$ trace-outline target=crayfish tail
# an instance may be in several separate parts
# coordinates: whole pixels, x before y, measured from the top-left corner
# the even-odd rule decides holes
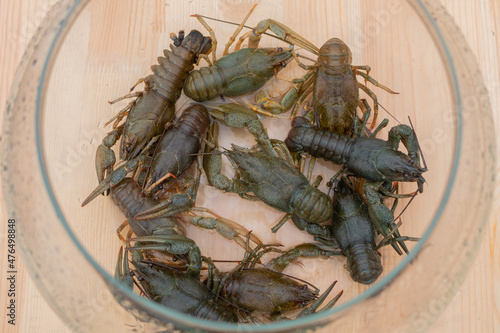
[[[363,284],[371,284],[379,277],[383,270],[380,256],[371,243],[359,243],[351,246],[346,250],[347,262],[347,268],[353,280]]]

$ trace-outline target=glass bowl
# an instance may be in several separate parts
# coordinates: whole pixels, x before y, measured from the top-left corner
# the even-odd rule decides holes
[[[323,290],[334,280],[339,281],[334,291],[344,289],[344,296],[334,309],[298,320],[259,326],[227,324],[200,320],[162,307],[128,290],[112,278],[120,244],[115,231],[125,218],[108,198],[99,197],[85,208],[80,207],[82,201],[96,185],[93,163],[95,150],[108,130],[102,125],[121,108],[106,102],[126,93],[139,78],[149,74],[149,68],[170,42],[168,33],[195,28],[208,35],[197,20],[188,16],[195,13],[238,22],[253,5],[254,1],[191,1],[182,5],[173,2],[99,1],[69,0],[57,3],[31,42],[18,71],[7,107],[2,146],[2,177],[8,218],[16,219],[22,256],[35,283],[54,310],[72,329],[79,332],[117,331],[262,332],[330,332],[334,330],[384,332],[416,332],[425,330],[444,309],[463,280],[481,240],[491,205],[494,180],[495,144],[489,99],[473,55],[451,18],[438,3],[421,0],[393,1],[309,1],[297,3],[261,1],[247,23],[253,27],[260,19],[272,18],[289,26],[318,46],[331,37],[339,37],[351,47],[354,65],[371,65],[371,76],[401,94],[392,95],[372,86],[381,105],[405,124],[409,115],[416,128],[428,168],[424,193],[416,197],[403,216],[402,234],[421,237],[421,241],[410,245],[410,255],[398,257],[390,247],[381,248],[384,273],[372,286],[365,286],[352,282],[343,266],[345,258],[302,259],[302,265],[292,265],[285,273],[308,280]],[[288,223],[276,235],[268,231],[282,215],[260,203],[243,201],[236,195],[224,194],[202,184],[197,203],[249,228],[266,243],[279,243],[289,247],[312,240]],[[244,251],[213,232],[188,227],[188,236],[194,239],[205,254],[217,259],[240,260]],[[221,145],[228,147],[230,143],[247,146],[254,143],[244,130],[223,128]],[[283,139],[288,131],[289,120],[265,118],[263,122],[272,137]],[[210,21],[222,46],[235,28],[226,23]],[[273,78],[266,87],[276,96],[290,85],[285,81]],[[328,163],[319,162],[314,172],[329,178],[334,171]],[[296,78],[303,72],[293,63],[282,74]],[[260,45],[282,45],[266,36]],[[115,301],[112,292],[120,296],[130,312]],[[403,184],[401,192],[415,191],[414,184]],[[182,108],[189,102],[183,96],[177,105]],[[389,116],[381,109],[379,119]],[[249,104],[253,97],[245,96]],[[407,202],[403,200],[399,212]]]

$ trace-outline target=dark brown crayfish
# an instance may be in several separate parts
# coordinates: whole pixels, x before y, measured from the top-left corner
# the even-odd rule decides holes
[[[128,173],[136,170],[140,167],[150,166],[147,173],[147,177],[145,187],[143,191],[146,195],[154,194],[157,199],[163,196],[167,187],[162,184],[170,179],[180,176],[192,163],[197,157],[193,155],[199,152],[201,145],[201,141],[210,124],[210,118],[207,109],[201,105],[194,105],[187,108],[172,128],[167,129],[158,142],[155,152],[152,158],[148,155],[141,155],[128,161],[114,171],[101,182],[82,204],[84,206],[100,194],[116,185],[125,178]],[[193,206],[188,202],[184,202],[182,206],[187,205],[185,210]],[[181,211],[175,210],[171,215],[177,215]]]
[[[364,84],[358,82],[355,75],[359,75],[372,84],[393,94],[395,93],[369,76],[370,66],[352,66],[352,52],[343,41],[337,38],[328,39],[319,49],[311,43],[282,24],[272,20],[264,20],[259,23],[249,38],[249,44],[252,44],[252,40],[259,40],[261,35],[269,29],[283,39],[288,41],[289,35],[293,36],[293,43],[302,47],[318,57],[315,65],[306,65],[300,62],[297,55],[294,56],[299,66],[308,71],[302,78],[293,79],[291,82],[295,84],[284,94],[279,102],[272,101],[265,90],[257,93],[257,100],[262,108],[274,114],[285,112],[293,105],[295,105],[292,117],[296,114],[297,109],[312,92],[313,96],[312,104],[313,109],[309,111],[310,115],[318,115],[316,122],[319,128],[344,135],[352,133],[353,121],[356,115],[356,109],[359,105],[364,112],[370,112],[368,105],[364,99],[360,104],[359,93],[360,88],[374,100],[374,116],[370,129],[374,129],[378,113],[378,107],[377,96]]]
[[[144,212],[159,206],[159,202],[151,198],[143,196],[141,192],[141,188],[132,178],[125,178],[116,186],[111,189],[111,196],[116,205],[120,208],[127,218],[127,223],[137,237],[149,237],[151,242],[156,241],[166,243],[170,240],[165,235],[177,235],[171,237],[170,244],[186,242],[186,244],[190,244],[194,242],[186,238],[186,240],[178,236],[184,236],[185,232],[180,222],[188,222],[197,227],[210,230],[214,230],[220,235],[230,240],[234,240],[239,246],[245,247],[245,242],[243,237],[249,234],[249,231],[233,221],[220,217],[212,217],[185,213],[175,216],[162,216],[139,221],[134,218]],[[170,195],[170,197],[173,203],[184,200],[175,197],[185,197],[184,193]],[[255,235],[250,234],[251,240],[258,244],[262,243]],[[164,250],[164,245],[156,245],[157,250]],[[191,261],[197,261],[196,265],[200,265],[199,259]],[[186,254],[179,250],[176,254]],[[123,229],[125,225],[122,225],[119,230]]]
[[[342,292],[337,295],[322,309],[317,311],[319,307],[327,297],[335,285],[336,281],[320,296],[317,288],[311,289],[309,284],[305,284],[300,280],[268,269],[254,268],[262,255],[270,251],[282,252],[270,245],[259,245],[252,251],[247,251],[242,262],[231,271],[226,273],[219,273],[213,264],[209,265],[213,278],[205,282],[211,289],[231,306],[241,309],[248,313],[256,312],[271,315],[271,320],[289,320],[283,313],[294,309],[305,308],[298,314],[297,318],[304,317],[316,312],[324,311],[333,307],[341,296]]]
[[[176,310],[198,317],[210,320],[221,320],[233,322],[261,322],[251,313],[270,314],[272,320],[285,320],[290,319],[282,313],[295,309],[304,308],[297,317],[307,316],[313,313],[331,309],[341,296],[341,292],[319,311],[317,311],[335,285],[335,281],[320,297],[318,288],[311,289],[309,285],[301,283],[300,280],[266,269],[260,269],[254,267],[262,255],[272,250],[280,251],[263,244],[252,251],[247,251],[242,262],[229,272],[221,274],[210,258],[202,257],[202,260],[208,264],[209,273],[208,278],[202,285],[199,281],[199,272],[189,271],[185,273],[172,268],[161,263],[144,260],[143,249],[150,249],[144,245],[135,245],[126,249],[125,259],[128,251],[133,251],[132,263],[136,269],[131,271],[120,250],[115,277],[132,289],[134,275],[137,279],[144,294],[152,300]],[[150,241],[148,237],[139,237],[128,241],[136,240],[142,244],[144,240]],[[186,302],[181,302],[183,296]]]
[[[131,97],[138,97],[112,119],[107,124],[116,119],[113,130],[103,140],[96,153],[96,169],[99,183],[111,173],[116,160],[115,155],[111,148],[122,135],[120,147],[120,159],[129,160],[138,156],[151,139],[163,132],[166,124],[173,118],[175,111],[175,104],[181,93],[184,82],[189,72],[191,72],[200,55],[209,53],[211,49],[211,39],[202,35],[198,30],[192,30],[186,37],[181,30],[179,37],[172,35],[174,43],[170,50],[164,50],[164,57],[158,57],[159,64],[150,67],[154,73],[138,81],[146,83],[144,92],[129,94],[110,103]],[[118,127],[118,123],[127,115],[126,122]]]
[[[158,265],[143,260],[140,251],[134,251],[132,262],[135,268],[134,271],[130,269],[128,261],[128,250],[125,251],[125,258],[122,249],[120,250],[116,267],[115,278],[125,284],[128,288],[132,289],[134,284],[134,276],[138,281],[144,294],[150,299],[172,309],[201,319],[212,320],[216,321],[220,320],[228,322],[238,322],[238,318],[235,312],[218,303],[213,294],[205,285],[200,282],[199,277],[171,269],[163,269]]]

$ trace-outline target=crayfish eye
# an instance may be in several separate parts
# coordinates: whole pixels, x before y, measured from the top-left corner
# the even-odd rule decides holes
[[[158,185],[158,190],[162,190],[163,189],[163,185],[161,184]]]
[[[307,302],[305,301],[301,301],[300,304],[301,307],[305,307],[307,304]]]
[[[405,180],[406,179],[410,176],[409,175],[405,173],[404,176]]]
[[[416,164],[414,163],[416,162],[412,159],[408,162],[412,165]]]
[[[173,262],[177,262],[179,260],[175,257],[173,257],[172,260]]]
[[[127,152],[128,154],[132,149],[131,144],[127,144],[125,148],[125,149]]]
[[[302,288],[301,286],[302,290],[308,290],[308,285],[304,284],[303,286],[302,284]]]
[[[139,280],[137,281],[141,281],[140,282],[144,280],[144,277],[141,276],[137,278]]]
[[[148,266],[149,268],[153,268],[154,264],[153,266],[153,263],[149,263]]]
[[[286,67],[287,63],[283,61],[282,63],[281,61],[281,65],[283,68]]]
[[[281,47],[277,47],[276,51],[277,49],[277,52],[282,52],[283,50],[283,48]]]

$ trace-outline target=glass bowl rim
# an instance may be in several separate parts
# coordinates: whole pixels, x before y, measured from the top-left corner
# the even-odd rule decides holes
[[[428,22],[426,22],[419,16],[420,21],[428,27],[429,22],[439,39],[444,55],[438,47],[438,52],[447,60],[446,72],[451,78],[451,92],[456,94],[451,98],[455,100],[457,125],[456,130],[456,137],[451,170],[442,199],[435,214],[421,239],[407,256],[386,276],[374,284],[371,288],[348,301],[330,310],[295,320],[268,324],[260,326],[250,324],[245,326],[245,331],[264,332],[273,329],[281,330],[303,327],[308,325],[327,322],[327,317],[345,310],[380,292],[403,271],[412,260],[417,256],[434,229],[448,201],[456,176],[461,149],[462,135],[462,119],[463,112],[460,91],[453,61],[443,36],[434,19],[421,0],[405,0],[417,3],[426,15]],[[58,54],[57,43],[66,37],[67,32],[63,34],[63,27],[77,19],[84,8],[91,0],[70,0],[72,4],[65,17],[59,26],[51,45],[47,56],[44,60],[43,68],[36,94],[36,109],[35,113],[37,157],[40,164],[42,176],[53,207],[65,230],[78,249],[92,266],[104,280],[123,292],[146,308],[150,308],[156,313],[166,314],[166,317],[174,318],[182,325],[231,332],[242,329],[242,325],[203,320],[170,309],[145,299],[129,290],[102,268],[86,250],[68,225],[53,193],[44,161],[40,126],[43,101],[43,94],[47,81],[50,77],[50,65]],[[438,46],[436,40],[434,44]]]

